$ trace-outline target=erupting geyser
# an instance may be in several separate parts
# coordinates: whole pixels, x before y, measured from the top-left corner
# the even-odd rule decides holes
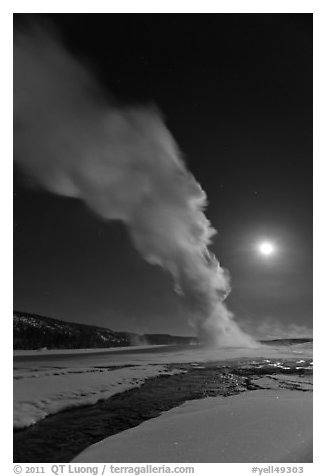
[[[147,262],[160,265],[174,276],[177,289],[183,293],[191,304],[192,321],[202,339],[219,345],[244,346],[253,345],[253,339],[240,330],[223,301],[230,290],[228,277],[208,248],[215,231],[205,216],[206,195],[184,164],[176,144],[155,107],[127,108],[108,103],[107,94],[103,92],[90,72],[66,51],[61,42],[38,27],[29,32],[17,34],[14,43],[14,156],[18,165],[42,186],[53,193],[81,199],[103,219],[124,221],[135,246]]]

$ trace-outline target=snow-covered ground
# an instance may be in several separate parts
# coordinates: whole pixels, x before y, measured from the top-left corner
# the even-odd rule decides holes
[[[91,368],[85,367],[58,369],[40,369],[29,372],[18,371],[14,383],[14,428],[21,428],[29,426],[41,419],[67,408],[88,404],[95,404],[98,400],[108,398],[113,395],[141,385],[145,379],[160,374],[173,373],[167,371],[165,367],[160,365],[140,365],[136,367],[126,367],[115,370],[100,368]]]
[[[298,345],[273,347],[269,346],[260,346],[255,349],[208,349],[197,346],[163,346],[139,347],[120,349],[76,351],[23,351],[14,353],[14,427],[21,428],[28,426],[49,415],[73,406],[89,404],[139,385],[147,378],[167,371],[166,364],[175,363],[215,361],[230,359],[265,357],[266,358],[312,358],[312,343]]]
[[[144,345],[140,346],[126,346],[106,348],[96,348],[74,349],[50,349],[28,350],[14,350],[14,356],[28,357],[35,356],[53,356],[60,355],[93,354],[97,354],[114,352],[118,352],[129,351],[134,349],[139,350],[150,349],[162,347],[168,347],[165,345]]]
[[[111,365],[161,364],[176,363],[199,361],[198,362],[214,361],[246,357],[250,358],[254,357],[289,358],[298,356],[302,354],[307,358],[312,356],[312,342],[301,344],[272,346],[259,344],[254,348],[208,348],[197,345],[189,345],[179,346],[173,345],[139,346],[118,348],[100,349],[54,350],[28,351],[30,350],[14,351],[14,360],[17,365],[30,366],[34,364],[55,366],[57,364],[64,365],[68,364],[77,365],[83,360],[89,365],[103,363]]]
[[[72,461],[85,463],[89,462],[138,463],[154,462],[165,463],[225,463],[229,462],[282,463],[296,463],[312,462],[312,393],[284,390],[259,390],[225,398],[215,397],[188,402],[163,414],[157,418],[149,420],[136,427],[110,437],[88,448]]]

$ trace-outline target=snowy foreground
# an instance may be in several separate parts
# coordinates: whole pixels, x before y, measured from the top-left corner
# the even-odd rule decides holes
[[[188,402],[163,414],[158,418],[146,421],[140,425],[106,439],[90,447],[75,458],[72,462],[123,462],[144,463],[148,462],[177,463],[227,463],[248,462],[265,463],[269,462],[302,463],[312,461],[312,394],[286,390],[280,391],[259,390],[225,398],[216,397]]]
[[[307,462],[312,460],[312,392],[267,389],[226,397],[216,397],[188,402],[136,427],[110,437],[90,447],[74,459],[78,462],[268,462]],[[89,404],[139,385],[147,378],[172,372],[166,366],[171,363],[202,362],[249,358],[294,359],[300,364],[300,359],[312,358],[312,343],[278,347],[262,346],[252,349],[205,349],[198,346],[164,346],[86,351],[26,351],[14,352],[14,428],[21,428],[30,426],[46,416],[74,406]]]

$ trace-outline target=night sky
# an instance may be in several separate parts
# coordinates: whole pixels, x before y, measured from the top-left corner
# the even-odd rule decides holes
[[[269,335],[306,334],[312,326],[312,14],[63,14],[46,16],[34,15],[40,21],[51,21],[63,37],[66,47],[94,72],[102,86],[122,103],[143,104],[155,103],[163,113],[167,125],[182,150],[187,165],[208,195],[207,216],[218,231],[211,248],[223,266],[229,270],[232,278],[232,291],[227,300],[228,307],[234,312],[238,323],[252,332]],[[160,332],[187,335],[193,334],[182,297],[174,293],[172,277],[161,269],[145,262],[136,251],[123,224],[102,221],[77,200],[53,195],[39,188],[19,171],[14,168],[14,309],[73,321],[138,332]],[[259,254],[256,244],[265,239],[272,241],[276,248],[275,254],[267,259]],[[26,28],[27,17],[15,15],[15,28]]]

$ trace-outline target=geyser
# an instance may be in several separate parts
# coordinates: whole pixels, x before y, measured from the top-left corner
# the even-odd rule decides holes
[[[161,266],[173,275],[177,289],[187,297],[192,321],[201,339],[219,345],[246,346],[254,344],[253,339],[240,330],[224,303],[230,287],[228,276],[208,249],[215,231],[205,216],[206,194],[186,167],[175,142],[155,107],[121,107],[109,102],[107,92],[103,91],[89,70],[68,52],[58,38],[35,25],[29,32],[15,34],[14,45],[14,157],[21,169],[47,190],[60,195],[78,198],[104,220],[122,220],[127,226],[134,245],[146,261]]]

